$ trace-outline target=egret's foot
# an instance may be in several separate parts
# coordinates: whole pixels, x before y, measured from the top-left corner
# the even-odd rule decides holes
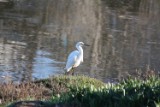
[[[70,73],[69,72],[65,72],[65,75],[69,75]]]
[[[74,72],[72,72],[72,76],[74,76]]]
[[[70,71],[69,72],[65,72],[65,75],[74,75],[74,73]]]
[[[74,73],[74,69],[73,68],[69,71],[64,73],[66,74],[64,75],[72,75],[73,77]]]

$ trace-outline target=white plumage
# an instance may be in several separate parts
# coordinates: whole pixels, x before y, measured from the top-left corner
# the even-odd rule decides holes
[[[68,73],[72,70],[74,70],[72,69],[80,65],[83,61],[83,48],[81,47],[85,44],[82,42],[78,42],[76,45],[77,50],[71,52],[68,57],[65,69],[66,71],[66,73]]]

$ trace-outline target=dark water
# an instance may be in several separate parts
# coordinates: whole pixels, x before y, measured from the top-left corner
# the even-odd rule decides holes
[[[129,75],[134,75],[137,70],[145,73],[147,67],[159,73],[160,65],[160,2],[157,0],[140,0],[132,2],[110,2],[110,0],[97,1],[91,0],[84,0],[80,1],[72,0],[22,0],[18,1],[14,0],[13,2],[5,3],[0,3],[0,77],[0,81],[10,81],[20,82],[41,79],[56,75],[63,74],[67,55],[76,48],[74,46],[77,41],[82,41],[91,45],[84,48],[84,63],[82,64],[75,70],[77,74],[90,76],[104,81],[105,82],[120,79]]]

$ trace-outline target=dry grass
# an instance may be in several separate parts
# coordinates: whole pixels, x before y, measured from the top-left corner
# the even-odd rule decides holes
[[[43,84],[39,83],[40,84],[30,83],[23,83],[19,85],[16,85],[12,83],[7,83],[9,84],[0,84],[0,98],[2,103],[10,102],[14,101],[27,100],[40,99],[41,101],[42,97],[46,99],[50,98],[50,94],[52,93],[52,89],[51,91],[50,89],[45,87]]]
[[[34,82],[22,83],[18,85],[19,84],[14,84],[11,82],[10,82],[6,84],[0,84],[0,99],[2,103],[0,104],[5,104],[9,102],[19,101],[30,100],[50,100],[53,95],[59,94],[67,92],[69,92],[69,88],[73,86],[74,87],[80,87],[84,85],[84,84],[87,86],[91,84],[92,84],[98,87],[102,85],[104,85],[104,83],[95,79],[86,77],[84,76],[58,76],[56,77],[55,77],[43,80],[36,81]]]

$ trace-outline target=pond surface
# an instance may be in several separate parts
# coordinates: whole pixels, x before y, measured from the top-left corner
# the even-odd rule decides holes
[[[160,14],[160,2],[157,0],[140,0],[137,5],[124,4],[120,6],[110,4],[109,5],[103,0],[100,6],[96,4],[91,0],[83,2],[70,1],[46,0],[46,3],[42,0],[39,1],[35,0],[24,0],[18,1],[16,0],[11,3],[5,4],[0,3],[0,65],[0,82],[8,81],[21,82],[34,80],[47,78],[51,76],[63,74],[66,60],[69,53],[75,49],[76,42],[81,41],[91,45],[88,47],[84,47],[84,63],[75,69],[76,74],[81,75],[85,75],[96,78],[105,82],[117,80],[125,77],[129,75],[135,75],[137,71],[146,72],[149,68],[159,73],[160,65]]]

